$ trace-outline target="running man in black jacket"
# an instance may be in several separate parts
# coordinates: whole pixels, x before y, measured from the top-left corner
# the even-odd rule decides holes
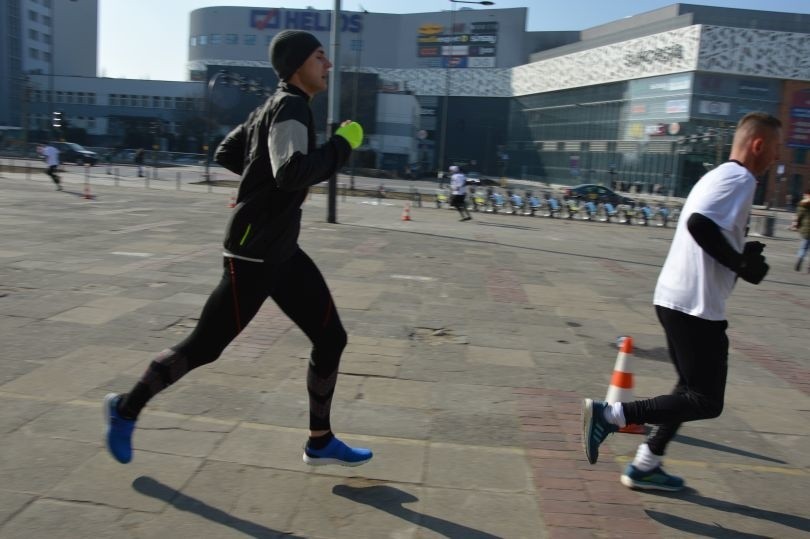
[[[308,465],[337,464],[354,467],[372,459],[370,449],[348,447],[331,433],[330,412],[340,357],[348,339],[327,286],[315,263],[298,247],[302,206],[310,186],[330,178],[347,160],[352,150],[362,143],[362,128],[354,122],[344,122],[329,141],[316,148],[314,124],[309,102],[314,95],[326,89],[330,63],[320,42],[310,33],[287,30],[276,35],[270,45],[270,60],[281,81],[275,94],[229,134],[215,152],[217,162],[241,176],[237,202],[227,228],[224,243],[224,271],[222,279],[205,304],[197,327],[184,341],[158,355],[129,393],[106,395],[104,408],[108,423],[107,446],[116,460],[126,464],[132,457],[131,438],[137,416],[151,398],[196,367],[213,362],[252,319],[268,296],[274,300],[285,314],[300,327],[313,343],[307,378],[310,435],[302,458]]]

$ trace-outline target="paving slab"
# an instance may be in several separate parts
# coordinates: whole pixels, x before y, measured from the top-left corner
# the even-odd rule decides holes
[[[629,491],[617,479],[643,437],[616,433],[605,442],[599,464],[586,464],[580,447],[580,399],[605,395],[617,355],[616,336],[633,336],[634,396],[647,397],[670,391],[676,379],[651,302],[655,282],[674,230],[476,212],[472,221],[460,223],[453,212],[414,207],[410,223],[401,221],[401,201],[373,206],[351,196],[338,204],[338,223],[325,223],[327,199],[317,194],[306,201],[300,243],[322,269],[349,336],[333,401],[333,426],[342,439],[374,449],[374,460],[360,468],[308,467],[301,458],[308,420],[306,372],[312,343],[269,301],[218,361],[195,370],[151,401],[137,422],[134,462],[121,466],[106,453],[100,401],[107,392],[128,390],[158,352],[181,341],[194,327],[205,299],[222,276],[221,243],[230,189],[189,185],[180,190],[108,185],[93,175],[94,201],[54,191],[46,179],[9,174],[0,179],[2,223],[36,230],[24,238],[0,234],[0,339],[0,537],[165,537],[167,530],[180,537],[432,538],[659,537],[802,537],[808,535],[810,364],[805,338],[810,328],[810,281],[791,267],[797,241],[785,229],[790,216],[783,213],[766,250],[772,271],[759,287],[740,282],[729,304],[730,368],[724,413],[717,419],[684,424],[665,457],[666,470],[684,476],[690,489],[669,496]],[[84,177],[67,173],[65,190],[81,195]]]

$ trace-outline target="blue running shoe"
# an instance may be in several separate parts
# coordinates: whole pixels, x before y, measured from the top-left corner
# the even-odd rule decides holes
[[[632,489],[658,490],[674,492],[683,489],[685,484],[683,478],[668,474],[659,466],[652,470],[644,472],[634,466],[631,462],[626,468],[620,479],[622,484]]]
[[[105,421],[107,425],[106,442],[108,450],[117,461],[125,464],[130,462],[132,458],[132,445],[131,440],[136,421],[122,418],[117,411],[117,406],[121,396],[114,393],[110,393],[104,399],[104,409]]]
[[[323,448],[318,450],[312,449],[306,446],[304,447],[303,461],[309,465],[316,466],[335,464],[345,466],[359,466],[369,461],[373,455],[371,449],[361,448],[351,448],[334,436],[331,441]]]
[[[594,401],[591,399],[585,399],[583,404],[582,413],[582,420],[583,426],[582,439],[586,457],[590,464],[595,464],[598,459],[598,450],[599,446],[607,437],[609,434],[619,431],[619,426],[608,423],[604,418],[604,413],[607,403],[602,401]]]

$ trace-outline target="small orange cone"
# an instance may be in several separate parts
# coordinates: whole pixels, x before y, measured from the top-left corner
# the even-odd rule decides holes
[[[406,202],[403,211],[401,218],[402,221],[411,221],[410,212],[410,202]]]
[[[632,353],[633,343],[632,337],[627,336],[622,339],[620,350],[618,354],[610,383],[605,400],[611,404],[618,402],[628,402],[633,400],[633,375],[630,369],[630,362],[629,358]],[[643,425],[628,424],[627,426],[620,428],[620,432],[640,434],[644,434],[645,430]]]
[[[234,208],[236,205],[236,190],[233,190],[230,196],[229,205],[228,203],[228,208]]]

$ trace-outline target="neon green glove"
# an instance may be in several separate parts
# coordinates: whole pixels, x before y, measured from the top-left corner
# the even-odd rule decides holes
[[[335,134],[344,138],[350,145],[352,149],[358,148],[362,143],[364,134],[362,126],[358,123],[353,121],[339,127],[336,131]]]

